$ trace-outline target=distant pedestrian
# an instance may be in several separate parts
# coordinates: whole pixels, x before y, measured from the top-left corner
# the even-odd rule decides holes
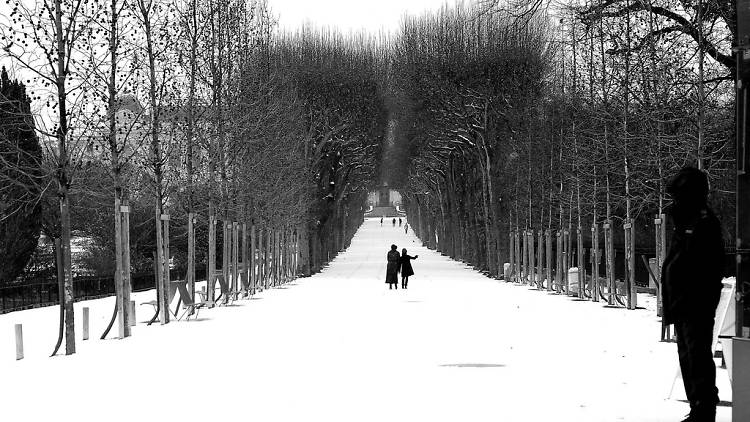
[[[714,317],[722,289],[723,261],[724,250],[720,222],[707,204],[708,180],[705,173],[695,168],[687,167],[680,170],[666,189],[673,199],[670,212],[674,227],[670,248],[662,268],[662,294],[664,323],[675,325],[680,366],[687,398],[690,404],[690,413],[684,421],[715,421],[716,406],[719,400],[716,384],[716,370],[711,348],[713,339]]]
[[[400,228],[402,225],[402,219],[399,217],[398,221],[399,225]]]
[[[396,220],[394,217],[392,221],[393,227],[395,227],[396,221]]]
[[[381,227],[383,224],[383,220],[385,218],[381,216],[380,223]]]
[[[404,224],[405,234],[408,234],[408,229],[409,227],[408,222]]]
[[[409,256],[405,247],[402,251],[400,258],[400,264],[402,280],[402,288],[407,290],[409,276],[414,275],[414,272],[410,262],[410,260],[418,258],[418,255],[413,256]]]
[[[387,255],[387,262],[386,281],[389,285],[389,289],[398,289],[398,274],[400,267],[400,255],[397,249],[397,245],[391,245],[391,249]]]

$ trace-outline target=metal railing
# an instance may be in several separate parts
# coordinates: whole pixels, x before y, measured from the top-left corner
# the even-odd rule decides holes
[[[59,304],[59,288],[56,280],[44,280],[46,281],[28,282],[8,285],[0,287],[0,314],[27,309],[55,305]],[[94,299],[115,295],[114,277],[104,277],[80,276],[74,278],[73,285],[75,301]],[[149,290],[155,287],[153,273],[131,274],[131,287],[134,292]],[[175,280],[185,276],[185,270],[170,270],[170,277]],[[198,270],[196,274],[196,279],[205,278],[205,270]]]

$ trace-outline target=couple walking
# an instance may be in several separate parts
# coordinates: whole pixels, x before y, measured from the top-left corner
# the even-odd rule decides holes
[[[387,266],[386,281],[389,285],[389,289],[398,288],[398,273],[401,272],[402,280],[402,288],[406,289],[408,285],[408,277],[415,274],[410,262],[413,259],[417,259],[419,255],[409,256],[406,249],[402,249],[401,255],[397,250],[397,245],[391,245],[391,249],[387,255]]]

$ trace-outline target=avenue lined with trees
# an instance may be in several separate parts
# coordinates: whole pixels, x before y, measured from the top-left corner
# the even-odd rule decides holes
[[[411,227],[428,246],[490,274],[634,309],[636,284],[648,281],[640,256],[656,257],[657,272],[665,253],[665,183],[682,166],[690,164],[706,170],[711,180],[711,197],[729,241],[734,230],[734,157],[733,79],[736,68],[731,53],[735,18],[732,2],[718,0],[692,2],[619,0],[581,1],[551,6],[545,2],[518,3],[482,0],[405,18],[397,34],[348,34],[307,27],[294,32],[279,32],[266,0],[12,0],[0,8],[0,56],[10,72],[0,83],[0,208],[0,255],[24,264],[0,265],[0,286],[32,280],[44,270],[61,281],[67,353],[73,353],[74,274],[114,276],[120,336],[128,336],[128,298],[136,275],[146,274],[157,288],[160,322],[168,322],[169,279],[185,279],[194,297],[194,282],[201,277],[233,285],[221,294],[247,293],[270,282],[315,273],[347,245],[365,215],[368,193],[385,184],[401,192]],[[77,257],[73,257],[74,237],[88,240]],[[579,267],[577,287],[570,284],[568,268]],[[32,250],[41,231],[46,243]],[[209,283],[208,301],[219,300]]]

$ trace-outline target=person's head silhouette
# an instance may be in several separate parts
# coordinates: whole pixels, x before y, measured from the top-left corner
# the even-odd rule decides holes
[[[397,250],[397,246],[395,245],[391,245],[391,250],[395,250],[393,251]]]

